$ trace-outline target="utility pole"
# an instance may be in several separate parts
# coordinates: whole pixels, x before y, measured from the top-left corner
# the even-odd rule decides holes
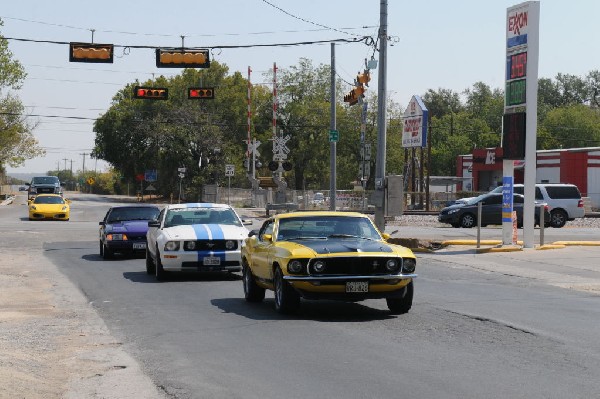
[[[336,80],[335,57],[335,44],[331,42],[331,77],[330,100],[330,131],[336,131]],[[330,211],[336,211],[336,170],[337,142],[331,139],[330,144]]]
[[[79,154],[83,156],[83,157],[82,175],[85,175],[85,159],[86,155],[89,155],[85,153],[83,153]]]
[[[379,40],[379,60],[378,83],[378,142],[376,164],[375,189],[374,197],[375,201],[375,224],[380,231],[384,233],[385,227],[385,184],[386,162],[386,133],[387,129],[386,106],[387,47],[387,0],[380,0],[380,17]]]
[[[64,161],[64,166],[65,164],[64,168],[65,172],[67,168],[67,160],[69,159],[65,158],[63,159]]]

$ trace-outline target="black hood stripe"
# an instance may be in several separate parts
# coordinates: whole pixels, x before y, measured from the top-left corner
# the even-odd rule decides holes
[[[362,252],[366,253],[381,252],[389,253],[393,251],[389,245],[381,242],[362,239],[336,238],[329,238],[325,240],[294,240],[296,243],[307,247],[319,254],[339,253],[350,252]]]

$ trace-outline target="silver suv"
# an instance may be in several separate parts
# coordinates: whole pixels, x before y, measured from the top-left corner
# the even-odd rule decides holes
[[[585,213],[583,201],[580,192],[576,186],[572,184],[536,184],[535,195],[535,200],[544,202],[548,204],[550,215],[550,226],[557,228],[563,227],[567,222],[575,219],[584,217]],[[514,184],[514,192],[520,194],[524,194],[524,188],[523,184]],[[502,185],[496,188],[491,192],[502,192]]]

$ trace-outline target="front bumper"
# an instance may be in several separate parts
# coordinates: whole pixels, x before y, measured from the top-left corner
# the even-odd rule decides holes
[[[55,220],[68,220],[69,218],[69,214],[64,212],[53,212],[49,213],[41,212],[35,211],[37,212],[33,212],[29,213],[29,219],[42,220],[46,219]]]
[[[162,266],[165,271],[180,271],[209,272],[225,271],[230,272],[242,271],[241,254],[240,250],[232,251],[181,251],[165,252],[160,254]],[[215,259],[218,259],[218,264],[215,264]]]
[[[397,297],[404,295],[404,287],[417,277],[416,273],[410,274],[386,275],[318,276],[283,276],[284,280],[288,281],[295,290],[305,299],[324,299],[358,301],[368,299],[376,299]],[[370,283],[368,292],[346,292],[346,282],[361,281]]]
[[[114,240],[112,241],[106,241],[106,246],[111,250],[115,252],[145,252],[147,245],[146,241],[136,240]]]

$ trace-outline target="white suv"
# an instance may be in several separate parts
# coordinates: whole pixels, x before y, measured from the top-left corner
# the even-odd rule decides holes
[[[550,224],[552,227],[559,228],[563,227],[567,222],[575,219],[584,217],[585,213],[583,201],[577,186],[570,184],[536,184],[535,195],[535,200],[544,202],[548,204],[550,215]],[[520,194],[524,194],[524,188],[523,184],[514,184],[514,192]],[[502,185],[496,188],[491,192],[502,192]]]

